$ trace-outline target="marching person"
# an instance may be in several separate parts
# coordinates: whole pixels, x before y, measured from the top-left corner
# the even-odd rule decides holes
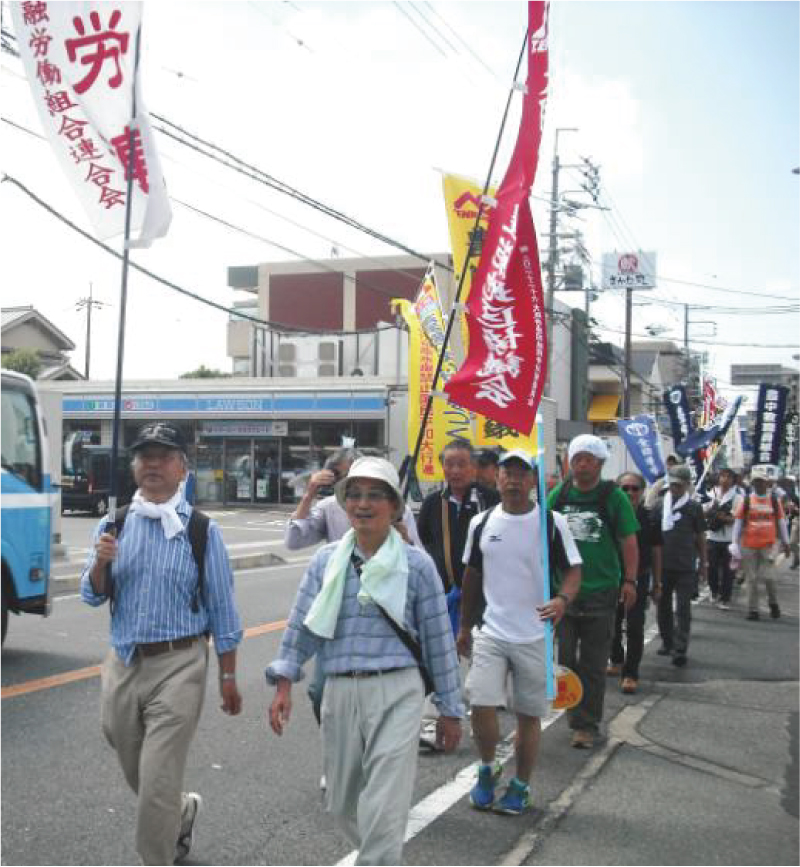
[[[499,469],[499,456],[497,451],[492,448],[484,448],[477,453],[476,460],[476,482],[485,489],[497,491],[497,480]]]
[[[288,550],[297,550],[323,542],[327,543],[338,541],[351,527],[346,511],[332,492],[317,500],[319,492],[325,491],[346,476],[352,463],[361,456],[357,449],[345,447],[337,451],[327,460],[324,468],[312,474],[305,492],[286,525],[284,543]],[[325,681],[318,659],[308,689],[308,695],[316,721],[320,722],[320,711]],[[394,526],[407,542],[422,548],[412,511],[406,504],[402,517]],[[324,777],[321,781],[321,788],[325,788]]]
[[[302,665],[317,653],[326,678],[321,717],[327,808],[359,853],[356,864],[400,864],[416,769],[417,745],[426,681],[432,688],[440,716],[437,723],[439,742],[445,751],[453,751],[460,741],[463,706],[460,697],[458,663],[441,583],[430,557],[422,550],[405,544],[393,525],[404,509],[398,474],[388,460],[364,456],[353,463],[346,477],[335,485],[336,496],[346,511],[352,527],[339,542],[322,547],[313,557],[299,587],[277,658],[266,669],[267,682],[278,687],[268,713],[269,726],[281,736],[291,716],[291,685],[303,677]]]
[[[618,486],[629,497],[641,529],[636,532],[639,555],[635,604],[626,611],[622,601],[617,606],[614,635],[609,666],[607,670],[608,675],[621,677],[621,691],[626,694],[634,694],[638,691],[639,670],[644,648],[644,628],[649,595],[657,604],[661,591],[661,548],[653,544],[657,539],[652,522],[651,514],[644,504],[645,479],[637,472],[625,472],[618,479]],[[623,645],[623,624],[626,632],[626,646]]]
[[[580,592],[571,602],[558,626],[559,646],[559,662],[577,673],[585,690],[580,704],[567,712],[573,748],[591,749],[600,733],[606,685],[606,671],[611,647],[617,603],[622,601],[627,611],[637,599],[638,552],[636,534],[640,527],[630,501],[614,482],[601,480],[603,465],[610,455],[605,444],[598,436],[583,434],[571,440],[568,451],[570,476],[549,494],[548,503],[551,509],[564,514],[583,561]]]
[[[707,535],[708,561],[708,581],[712,600],[721,610],[729,610],[735,573],[731,567],[731,558],[730,545],[733,539],[734,509],[738,493],[736,485],[736,474],[731,468],[725,467],[720,470],[717,485],[713,488],[711,499],[703,505],[708,530]]]
[[[243,706],[236,682],[236,650],[243,633],[235,605],[232,573],[219,529],[213,521],[207,524],[203,562],[197,561],[190,529],[192,510],[179,489],[188,467],[184,442],[177,428],[162,422],[143,426],[132,447],[134,477],[138,486],[117,540],[103,520],[95,532],[93,549],[81,578],[82,599],[92,607],[111,602],[111,649],[101,668],[101,720],[104,734],[116,752],[127,781],[137,796],[136,847],[144,865],[168,865],[187,856],[192,846],[194,825],[202,800],[197,793],[181,793],[187,757],[203,705],[208,664],[208,635],[212,636],[218,660],[221,707],[226,714],[237,715]]]
[[[668,472],[669,487],[659,508],[654,515],[654,525],[656,530],[655,545],[661,547],[662,583],[657,615],[662,647],[656,652],[660,655],[672,655],[672,664],[680,668],[686,665],[691,626],[691,601],[697,587],[697,562],[699,558],[701,579],[706,582],[708,566],[705,531],[705,521],[701,504],[690,498],[691,472],[688,466],[678,464]]]
[[[472,662],[466,684],[471,706],[472,732],[481,761],[470,799],[472,806],[518,816],[530,806],[530,779],[536,760],[541,729],[541,718],[547,711],[545,637],[544,619],[557,624],[579,589],[581,559],[564,517],[553,513],[553,560],[562,575],[560,591],[545,605],[540,508],[530,500],[536,480],[532,456],[521,450],[512,450],[501,455],[498,479],[501,504],[472,519],[464,555],[462,615],[457,644],[460,655],[471,656]],[[495,787],[501,774],[494,760],[499,737],[497,708],[506,704],[506,678],[510,672],[513,684],[513,707],[517,718],[516,772],[504,795],[495,804]],[[482,625],[473,638],[472,629],[482,616]]]
[[[748,620],[760,620],[758,600],[760,581],[765,583],[771,618],[778,619],[781,613],[777,598],[773,561],[773,550],[780,539],[784,553],[790,554],[789,538],[783,508],[779,500],[770,489],[770,475],[767,466],[757,465],[751,468],[750,476],[752,488],[740,501],[736,509],[731,550],[734,555],[740,555],[748,593]]]

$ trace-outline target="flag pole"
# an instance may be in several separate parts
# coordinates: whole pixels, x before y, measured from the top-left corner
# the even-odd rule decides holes
[[[443,365],[446,350],[458,313],[458,307],[462,293],[469,262],[472,257],[477,232],[483,213],[492,175],[497,158],[512,99],[529,35],[527,29],[514,74],[514,83],[509,91],[507,101],[483,190],[473,230],[470,234],[470,241],[464,267],[460,275],[456,293],[448,319],[442,344],[416,441],[411,466],[415,468],[419,457],[425,430],[431,411],[432,403]],[[404,488],[404,499],[408,496],[410,477],[409,473]]]
[[[543,602],[545,606],[550,600],[550,566],[549,543],[547,525],[547,505],[544,454],[544,436],[542,415],[538,412],[536,418],[537,447],[538,498],[540,511],[540,529],[543,582]],[[554,667],[554,647],[553,626],[551,620],[546,620],[545,625],[546,696],[549,701],[555,700]]]
[[[112,435],[108,522],[114,524],[116,513],[118,478],[118,462],[121,419],[121,398],[124,352],[127,290],[129,269],[129,245],[131,229],[133,188],[135,157],[135,127],[137,110],[136,103],[136,88],[140,55],[141,22],[136,33],[132,94],[131,120],[128,131],[127,184],[123,253],[121,279],[114,408]]]

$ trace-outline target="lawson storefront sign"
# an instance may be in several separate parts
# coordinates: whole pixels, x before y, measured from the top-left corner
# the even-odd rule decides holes
[[[248,396],[218,395],[122,395],[122,413],[129,416],[206,418],[262,416],[269,414],[279,414],[290,417],[306,416],[331,417],[349,416],[374,417],[385,410],[385,397],[382,391],[361,393],[272,393]],[[62,405],[64,418],[110,418],[114,410],[114,398],[106,395],[64,395]]]

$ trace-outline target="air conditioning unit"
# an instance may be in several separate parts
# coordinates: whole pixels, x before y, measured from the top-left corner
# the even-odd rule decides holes
[[[337,372],[337,365],[330,363],[321,363],[318,367],[318,375],[322,377],[323,376],[336,376]]]
[[[296,377],[297,373],[296,366],[291,364],[283,364],[278,366],[278,377]]]
[[[295,362],[297,355],[297,348],[295,344],[282,342],[279,346],[278,359],[281,362]]]

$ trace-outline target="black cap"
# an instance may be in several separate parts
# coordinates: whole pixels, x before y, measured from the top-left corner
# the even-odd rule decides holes
[[[496,467],[499,463],[499,456],[495,450],[488,448],[484,448],[477,453],[477,463],[483,466],[495,465]]]
[[[136,439],[131,447],[131,452],[149,445],[160,445],[186,453],[186,446],[183,437],[178,429],[169,423],[161,422],[146,424],[139,431]]]

